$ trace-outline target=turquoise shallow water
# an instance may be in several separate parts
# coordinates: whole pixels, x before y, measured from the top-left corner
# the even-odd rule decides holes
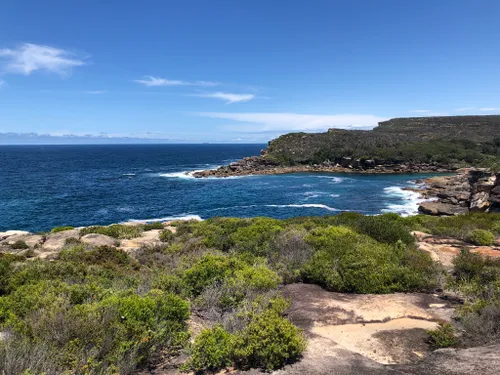
[[[417,194],[401,189],[415,184],[411,181],[428,175],[376,175],[308,173],[267,176],[251,176],[222,179],[194,179],[183,172],[211,168],[251,155],[258,155],[264,145],[103,145],[97,146],[0,146],[0,230],[17,229],[36,231],[47,230],[55,226],[105,224],[135,220],[144,220],[223,216],[249,217],[264,216],[283,218],[294,216],[329,215],[344,211],[356,211],[368,214],[379,214],[383,212],[396,212],[407,215],[415,213],[419,199]]]

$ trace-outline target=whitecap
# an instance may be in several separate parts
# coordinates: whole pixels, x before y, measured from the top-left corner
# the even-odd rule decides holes
[[[409,216],[418,214],[418,208],[421,202],[426,200],[419,193],[410,190],[406,190],[398,186],[393,186],[384,188],[384,192],[392,201],[395,199],[399,199],[401,203],[387,203],[385,209],[382,209],[382,212],[392,212],[400,214],[402,216]]]
[[[122,175],[122,176],[129,177],[134,177],[137,175],[134,173],[125,173],[123,174]]]
[[[261,207],[285,208],[318,208],[336,212],[341,211],[341,210],[334,208],[328,206],[323,204],[269,204],[265,205],[240,205],[228,207],[222,207],[206,210],[209,211],[213,211],[237,209],[241,209]]]
[[[317,198],[321,196],[318,194],[314,194],[306,196],[307,197],[303,199],[306,201],[308,201],[306,200]]]
[[[170,178],[189,179],[194,179],[196,178],[192,175],[196,172],[200,172],[202,170],[194,170],[192,171],[183,171],[179,172],[163,173],[159,173],[158,176],[161,177]]]
[[[337,198],[341,196],[338,194],[330,194],[329,196],[333,198]]]
[[[187,179],[200,181],[213,180],[219,180],[237,179],[245,177],[253,177],[250,175],[239,176],[217,177],[213,176],[200,178],[194,177],[194,173],[205,171],[203,170],[188,170],[186,171],[175,172],[165,173],[159,173],[155,175],[159,177],[170,178]],[[214,170],[217,168],[207,169],[210,170]]]
[[[192,220],[203,221],[203,219],[198,215],[186,214],[188,215],[169,216],[160,218],[144,219],[132,219],[128,220],[128,222],[139,223],[162,222],[181,220],[184,221]]]
[[[333,211],[337,212],[341,210],[334,208],[333,208],[323,204],[289,204],[287,205],[265,205],[266,207],[285,208],[317,208],[324,209],[329,211]]]

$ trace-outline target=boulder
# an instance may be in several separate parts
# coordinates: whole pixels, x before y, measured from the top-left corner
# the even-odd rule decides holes
[[[348,157],[342,157],[340,161],[340,165],[345,168],[351,166],[352,160],[352,158]]]
[[[92,233],[84,236],[80,238],[81,242],[82,242],[89,245],[98,247],[99,246],[116,246],[119,241],[112,237],[106,235],[100,234]]]
[[[131,239],[127,239],[121,240],[120,245],[120,249],[121,249],[127,252],[131,252],[138,249],[145,247],[152,247],[162,245],[162,243],[159,238],[161,230],[151,230],[143,233],[143,235],[139,237]]]
[[[478,192],[472,195],[469,208],[471,212],[472,211],[478,212],[481,211],[485,211],[491,206],[491,202],[489,200],[490,195],[488,192],[484,191],[478,191]]]
[[[78,229],[71,229],[73,230],[68,230],[51,234],[49,234],[46,240],[43,244],[42,249],[43,251],[52,252],[58,252],[63,249],[65,245],[67,240],[71,238],[78,239],[80,230]]]
[[[455,215],[464,214],[468,212],[468,208],[445,203],[437,202],[422,202],[419,207],[419,212],[430,215],[446,215],[451,216]]]

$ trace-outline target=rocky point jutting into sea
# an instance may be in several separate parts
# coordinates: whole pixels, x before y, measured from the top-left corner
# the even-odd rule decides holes
[[[491,166],[496,164],[500,157],[500,138],[497,133],[500,126],[500,116],[454,116],[407,118],[396,118],[382,123],[371,131],[332,129],[324,133],[292,133],[283,135],[269,142],[266,149],[262,150],[260,156],[247,157],[214,170],[196,171],[193,177],[225,177],[258,174],[273,174],[299,172],[351,172],[364,173],[434,173],[453,172],[461,167],[482,165]]]

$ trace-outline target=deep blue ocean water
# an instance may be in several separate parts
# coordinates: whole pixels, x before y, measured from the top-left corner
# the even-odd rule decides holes
[[[412,181],[426,175],[374,175],[307,173],[266,176],[250,176],[222,179],[197,179],[184,175],[185,171],[213,168],[247,156],[258,155],[264,145],[103,145],[95,146],[84,145],[80,146],[0,146],[0,231],[11,229],[42,231],[61,225],[77,226],[123,222],[133,220],[145,220],[224,216],[242,217],[265,216],[284,218],[294,216],[329,215],[344,211],[356,211],[368,214],[378,214],[383,212],[416,213],[418,195],[401,189],[412,185]]]

